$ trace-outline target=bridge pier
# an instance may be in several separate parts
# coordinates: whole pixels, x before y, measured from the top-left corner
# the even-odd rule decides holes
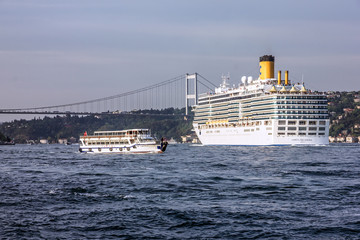
[[[185,108],[186,112],[185,115],[188,115],[188,111],[189,101],[190,99],[194,99],[196,105],[198,101],[198,97],[197,80],[197,73],[193,73],[195,74],[186,74],[185,83]],[[190,92],[191,89],[189,87],[189,81],[190,81],[193,80],[193,92]]]

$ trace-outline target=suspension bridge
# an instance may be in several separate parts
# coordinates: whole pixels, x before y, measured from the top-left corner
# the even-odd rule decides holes
[[[189,105],[197,104],[198,92],[208,92],[213,90],[215,86],[213,83],[198,73],[192,74],[185,74],[145,87],[135,90],[104,97],[77,102],[48,106],[42,106],[22,108],[6,108],[0,109],[0,114],[9,114],[60,115],[100,115],[123,114],[132,114],[141,110],[160,110],[169,108],[180,109],[185,108],[185,115],[189,115]]]

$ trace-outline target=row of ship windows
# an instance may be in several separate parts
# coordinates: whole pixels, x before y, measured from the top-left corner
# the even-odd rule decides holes
[[[314,127],[297,127],[299,128],[295,127],[287,127],[287,130],[292,131],[296,131],[298,129],[300,131],[305,131],[307,130],[312,131],[316,131],[318,129],[320,131],[325,131],[326,128],[324,127],[318,127],[320,128]],[[280,131],[282,131],[286,130],[286,127],[278,127],[279,132]]]
[[[311,95],[313,96],[277,96],[277,99],[327,99],[326,96],[320,95],[321,96],[317,96]]]
[[[214,100],[203,101],[205,102],[200,101],[202,102],[199,101],[199,105],[205,105],[210,103],[211,101],[211,104],[218,103],[227,102],[231,101],[238,100],[246,98],[250,98],[259,96],[262,94],[254,94],[254,95],[243,97],[245,96],[239,97],[234,97],[223,99],[212,101]],[[220,96],[219,97],[220,99]]]
[[[281,106],[281,105],[276,108],[275,107],[276,104],[263,104],[259,105],[246,107],[243,107],[244,111],[249,108],[248,112],[249,111],[257,111],[264,110],[283,109],[322,109],[327,110],[327,106]],[[231,106],[227,105],[221,106],[216,106],[204,108],[199,108],[195,111],[198,113],[199,112],[210,112],[208,111],[214,112],[219,111],[234,110],[238,110],[239,108],[238,104],[235,105],[237,106]],[[267,105],[274,105],[272,106],[267,108],[257,109],[253,109],[256,107],[265,106]]]
[[[276,99],[286,100],[290,99],[305,100],[323,100],[327,101],[326,96],[277,96],[277,98],[272,97],[266,98],[262,98],[255,100],[250,100],[250,98],[248,102],[248,100],[244,101],[244,103],[250,103],[262,101]]]
[[[283,101],[279,101],[277,102],[288,103],[299,103],[304,102],[309,103],[314,102],[323,103],[328,101],[325,99],[309,98],[305,100],[304,99],[293,101],[289,101],[290,99],[281,99]],[[259,98],[261,99],[251,100],[243,100],[242,103],[245,104],[253,104],[259,102],[271,101],[274,102],[278,99],[266,98]],[[295,99],[291,99],[292,100],[294,100]]]
[[[296,135],[325,135],[325,132],[307,132],[309,133],[304,132],[300,132],[298,133],[294,132],[290,132],[284,133],[286,132],[279,132],[276,134],[280,135],[284,135],[287,134],[288,136],[293,135],[293,136]],[[220,130],[216,130],[214,131],[208,130],[210,131],[206,131],[206,133],[220,133]],[[244,129],[244,132],[254,132],[255,130],[256,129]],[[268,133],[268,135],[272,135],[272,133]],[[256,131],[259,131],[258,127],[256,130]]]
[[[302,105],[317,104],[323,106],[327,106],[325,101],[282,101],[280,102],[273,102],[258,104],[254,104],[254,102],[246,103],[242,103],[244,108],[250,107],[254,107],[268,105],[295,105]]]
[[[326,104],[327,102],[327,100],[323,100],[321,101],[285,101],[279,102],[276,104]],[[229,99],[224,99],[213,101],[199,102],[198,106],[199,105],[206,105],[208,104],[223,103],[237,100],[241,100],[238,98],[227,98]],[[256,102],[262,102],[268,99],[263,99],[261,100],[255,100],[247,102],[241,102],[245,105],[249,105],[254,106],[252,105]],[[270,103],[273,104],[275,103]]]
[[[126,141],[117,142],[119,141],[113,142],[88,142],[88,145],[112,145],[125,144],[129,144],[129,143],[126,139]]]
[[[278,119],[283,119],[285,120],[279,120],[278,125],[286,125],[286,120],[285,119],[292,119],[294,123],[293,124],[291,120],[287,120],[289,121],[288,125],[296,125],[297,120],[293,120],[295,119],[299,119],[299,125],[306,125],[306,121],[308,121],[304,119],[326,119],[329,117],[325,116],[319,116],[313,115],[315,116],[272,116],[274,117],[268,116],[259,116],[253,117],[250,119],[254,121],[259,120]],[[194,120],[198,122],[202,121],[204,122],[209,121],[209,117],[207,116],[196,116],[195,115]],[[232,117],[228,117],[228,120],[233,119],[237,121],[239,119],[236,115]],[[309,125],[316,125],[316,121],[309,121]],[[213,120],[220,120],[224,119],[223,117],[220,117],[216,118],[211,119]],[[325,121],[319,121],[319,125],[325,125]]]
[[[305,135],[314,136],[318,135],[321,136],[325,136],[325,133],[323,132],[315,133],[317,132],[311,132],[307,133],[303,132],[296,133],[290,132],[287,133],[283,132],[278,132],[278,134],[276,135],[281,136],[286,136],[284,135],[291,136],[296,136],[294,135],[303,136],[307,136]]]
[[[220,98],[235,99],[240,99],[256,97],[256,96],[260,96],[262,94],[253,94],[244,96],[228,98],[231,96],[234,96],[234,94],[223,94],[225,95],[220,95],[211,97],[203,98],[199,99],[199,102],[206,101],[210,101],[215,100]]]
[[[327,119],[328,117],[327,113],[326,115],[321,116],[317,115],[309,116],[292,116],[294,115],[286,116],[276,116],[271,118],[274,119]]]
[[[317,106],[312,105],[314,106],[281,106],[281,105],[276,108],[281,109],[327,109],[327,106],[326,105],[320,106],[317,105]]]
[[[256,121],[260,120],[264,120],[275,119],[273,120],[282,119],[315,119],[313,120],[320,119],[328,119],[328,115],[322,115],[324,116],[319,115],[305,116],[301,115],[301,116],[288,115],[276,116],[266,115],[264,116],[253,116],[252,115],[251,120]]]
[[[251,115],[262,115],[265,113],[259,114],[255,112],[258,112],[267,111],[276,114],[326,114],[328,113],[327,109],[326,109],[319,111],[301,111],[287,110],[289,111],[279,110],[277,111],[273,109],[258,109],[254,110],[250,110],[248,111],[243,110],[242,113],[244,114],[248,113]],[[268,114],[270,113],[266,113],[264,114]]]
[[[253,108],[265,106],[270,106],[270,108],[275,108],[273,107],[277,106],[277,108],[299,109],[303,109],[322,108],[327,108],[327,107],[326,103],[322,104],[317,104],[312,102],[310,103],[300,103],[302,102],[296,103],[278,103],[272,102],[274,103],[266,103],[253,105],[253,104],[246,105],[244,104],[241,106],[245,109],[246,108]],[[284,105],[286,106],[283,106]]]
[[[275,113],[273,112],[257,113],[254,111],[250,112],[244,111],[243,110],[242,115],[249,117],[262,116],[266,115],[283,114],[291,115],[296,114],[316,115],[323,115],[327,116],[329,112],[325,111],[276,111]],[[237,111],[233,111],[231,112],[221,112],[215,113],[215,112],[211,114],[205,112],[200,114],[201,113],[196,113],[196,117],[214,116],[218,116],[223,115],[225,119],[227,117],[225,116],[237,114],[239,113]]]
[[[250,105],[243,104],[241,105],[243,109],[252,109],[256,107],[266,106],[270,107],[265,109],[274,109],[275,106],[280,109],[327,109],[327,105],[326,102],[310,102],[306,103],[298,102],[279,103],[271,102],[273,103],[256,104],[258,105],[248,104]],[[212,105],[209,106],[197,107],[196,111],[204,110],[215,109],[223,108],[234,109],[239,107],[239,103],[228,103],[224,102],[224,104],[216,106]],[[309,106],[310,104],[314,106]],[[287,106],[282,106],[284,105],[289,105]]]
[[[312,112],[301,113],[297,112],[298,113],[294,112],[281,113],[283,112],[275,113],[267,112],[265,113],[261,113],[243,114],[244,117],[253,118],[267,116],[274,116],[271,118],[276,119],[304,119],[323,118],[327,118],[328,114],[327,112],[318,112],[320,113]],[[298,114],[300,115],[298,116],[294,114]],[[306,114],[305,116],[300,114]],[[313,116],[308,116],[311,115]]]
[[[278,123],[278,125],[286,125],[286,123],[289,125],[297,125],[297,123],[300,125],[306,125],[308,122],[308,125],[317,125],[317,123],[320,125],[326,125],[326,121],[310,121],[302,120],[298,121],[294,120],[287,120],[289,121],[283,120],[279,120]]]
[[[274,103],[268,103],[270,104],[266,104],[250,105],[246,106],[242,105],[243,109],[253,108],[265,106],[269,106],[268,109],[272,109],[276,108],[283,109],[327,109],[327,105],[326,104],[318,105],[302,105],[304,104],[298,105],[284,106],[280,104]]]
[[[280,110],[281,111],[276,111],[273,109],[255,109],[257,110],[252,110],[248,111],[244,110],[240,112],[243,114],[255,115],[274,114],[328,114],[327,108],[320,111],[296,111],[290,110],[286,111]],[[196,112],[195,115],[198,116],[213,115],[226,114],[239,113],[239,110],[237,109],[229,109],[227,110],[216,110],[210,111],[212,112],[206,111]],[[263,111],[267,111],[267,113],[258,113],[256,112],[261,112]]]
[[[211,97],[203,98],[199,99],[199,102],[206,102],[214,100],[221,98],[227,98],[226,100],[233,99],[243,99],[251,98],[262,95],[260,94],[254,94],[243,96],[234,97],[230,98],[229,97],[233,95],[234,94],[223,94],[225,95],[220,95]],[[266,98],[251,101],[251,102],[258,101],[263,101],[269,99],[317,99],[326,100],[326,96],[317,96],[311,95],[313,96],[281,96]]]

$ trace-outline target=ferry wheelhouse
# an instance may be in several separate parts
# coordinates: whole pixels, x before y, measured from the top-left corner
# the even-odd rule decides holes
[[[195,114],[193,125],[195,131],[200,141],[205,145],[299,145],[303,144],[310,145],[321,145],[328,144],[329,120],[326,95],[306,89],[304,83],[292,83],[288,78],[288,71],[285,71],[285,79],[281,80],[281,71],[278,72],[278,79],[274,78],[274,57],[270,55],[260,56],[260,77],[254,81],[251,77],[242,77],[241,82],[237,87],[230,88],[228,82],[230,76],[223,76],[222,83],[214,92],[200,95],[198,101],[193,110]]]
[[[80,137],[80,147],[78,151],[88,153],[161,153],[165,151],[167,146],[167,142],[162,140],[158,141],[153,137],[151,135],[149,129],[127,129],[129,130],[111,131],[95,131],[93,135],[87,135],[86,131],[83,136]]]

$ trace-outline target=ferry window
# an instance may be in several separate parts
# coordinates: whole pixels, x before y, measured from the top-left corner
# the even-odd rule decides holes
[[[295,125],[296,123],[296,121],[288,121],[288,125]]]
[[[267,127],[266,130],[272,130],[272,127]]]
[[[272,133],[268,133],[268,135],[272,135]]]
[[[104,143],[106,142],[101,142],[102,145],[106,144]]]
[[[114,145],[115,143],[116,142],[111,142],[111,145]]]
[[[244,129],[244,132],[250,132],[250,129]]]
[[[316,133],[310,133],[307,135],[316,135]]]
[[[282,133],[278,133],[278,135],[285,135],[285,133],[281,132]]]
[[[285,130],[285,127],[278,127],[278,130]]]
[[[288,127],[288,130],[295,131],[296,129],[296,127]]]
[[[319,127],[319,131],[325,131],[325,127]]]
[[[319,133],[318,135],[325,135],[325,133],[321,132],[323,133]]]
[[[299,121],[299,125],[306,125],[306,121]]]
[[[316,121],[309,121],[309,125],[316,125]]]
[[[98,145],[100,145],[100,142],[95,143]]]
[[[299,131],[306,131],[306,127],[299,127]]]
[[[309,131],[316,131],[317,129],[317,127],[309,127]]]
[[[106,142],[106,145],[109,145],[110,143],[111,142]]]
[[[300,132],[299,135],[306,135],[306,133],[302,132]]]
[[[278,125],[285,125],[286,123],[286,121],[284,120],[280,120],[278,123]]]
[[[321,125],[325,125],[325,121],[319,121],[320,126]]]
[[[292,136],[296,134],[294,133],[289,133],[291,132],[287,133],[288,136]]]

